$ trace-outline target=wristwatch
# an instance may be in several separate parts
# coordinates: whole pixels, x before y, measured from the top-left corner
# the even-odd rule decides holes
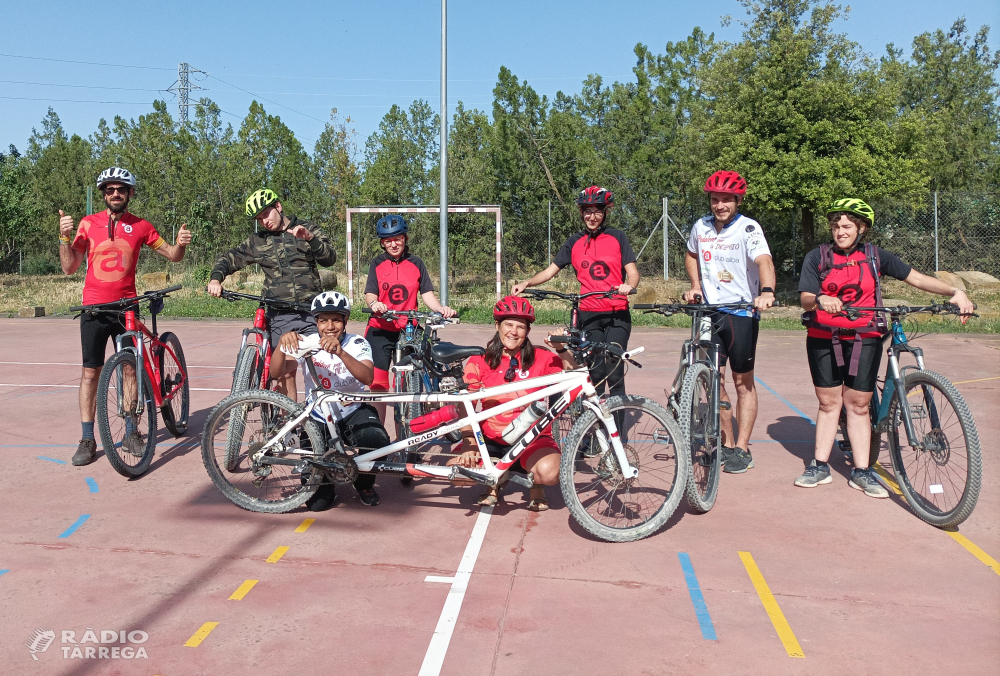
[[[762,287],[760,290],[761,293],[774,293],[774,289],[771,287]]]

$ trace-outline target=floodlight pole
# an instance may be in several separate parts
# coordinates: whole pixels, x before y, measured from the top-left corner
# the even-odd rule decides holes
[[[441,86],[440,119],[440,247],[440,295],[443,306],[448,304],[448,199],[447,182],[447,130],[448,126],[447,109],[447,0],[442,0],[441,5]]]

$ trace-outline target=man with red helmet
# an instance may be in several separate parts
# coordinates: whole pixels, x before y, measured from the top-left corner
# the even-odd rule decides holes
[[[545,283],[557,275],[562,268],[572,264],[581,285],[580,293],[614,290],[621,296],[610,298],[592,297],[581,302],[577,327],[585,330],[589,341],[615,343],[626,349],[631,330],[631,318],[627,296],[638,285],[640,277],[636,264],[636,258],[624,231],[606,227],[607,216],[614,204],[613,192],[597,186],[591,186],[580,192],[577,201],[585,228],[570,237],[559,250],[552,264],[526,281],[513,286],[512,293],[517,295],[527,288]],[[625,395],[624,370],[621,360],[613,358],[608,360],[600,359],[591,368],[591,376],[600,393],[604,392],[606,379],[610,395]]]
[[[472,356],[465,365],[464,380],[472,391],[556,373],[576,366],[570,353],[564,348],[557,355],[544,348],[534,346],[528,337],[535,315],[533,307],[526,299],[508,295],[496,303],[493,314],[497,331],[487,345],[485,356]],[[534,485],[530,490],[528,509],[532,511],[544,511],[548,509],[544,486],[558,484],[560,462],[559,449],[548,428],[527,445],[514,466],[533,473]],[[521,414],[527,405],[492,417],[482,422],[484,441],[492,457],[501,458],[507,451],[507,446],[502,437],[504,429]],[[478,447],[469,428],[463,431],[462,454],[448,463],[473,468],[480,462]],[[515,392],[482,399],[482,410],[496,407],[540,388],[527,388]],[[500,499],[500,486],[483,495],[477,504],[494,506]]]
[[[698,297],[711,304],[753,302],[754,311],[736,310],[721,310],[712,315],[712,342],[719,346],[721,379],[720,395],[723,401],[730,402],[725,386],[724,367],[728,360],[736,388],[739,437],[734,439],[731,415],[721,416],[724,472],[743,473],[754,466],[748,446],[757,412],[757,399],[754,381],[754,360],[759,327],[759,312],[774,304],[775,267],[760,223],[738,213],[747,189],[746,181],[735,171],[716,171],[707,180],[703,189],[710,197],[711,214],[699,219],[692,227],[685,264],[692,287],[682,295],[687,302],[697,302]]]

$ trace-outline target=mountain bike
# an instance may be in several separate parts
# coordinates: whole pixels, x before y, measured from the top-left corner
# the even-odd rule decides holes
[[[722,376],[719,367],[719,346],[712,342],[713,316],[725,310],[754,311],[754,304],[747,302],[725,304],[683,303],[659,304],[638,304],[633,307],[647,314],[656,313],[667,317],[682,313],[691,316],[691,337],[682,344],[678,370],[670,390],[667,394],[669,407],[676,417],[687,440],[692,468],[687,488],[687,500],[692,509],[699,513],[706,513],[713,507],[718,495],[722,456],[721,412],[731,410],[730,402],[722,401],[720,394]]]
[[[309,312],[309,305],[258,296],[223,290],[220,297],[230,302],[241,300],[258,301],[258,307],[254,315],[253,327],[244,329],[232,380],[231,393],[252,389],[271,389],[269,370],[272,348],[270,340],[269,320],[267,314],[267,310],[275,310],[293,312]]]
[[[565,293],[535,288],[522,291],[521,296],[528,297],[536,301],[551,300],[558,300],[570,303],[570,320],[567,326],[571,329],[579,329],[579,317],[581,301],[590,298],[603,298],[608,299],[621,295],[616,290],[598,291],[580,294]],[[562,439],[566,438],[572,426],[583,411],[580,403],[574,402],[562,417],[556,420],[552,427],[551,434],[559,445]],[[636,290],[632,289],[629,295],[635,295]],[[608,366],[608,374],[614,369]]]
[[[886,435],[893,474],[900,491],[913,512],[927,523],[942,528],[954,527],[966,520],[975,508],[981,486],[982,460],[980,441],[973,417],[964,399],[952,383],[942,375],[926,369],[923,349],[910,345],[902,321],[911,314],[926,313],[934,315],[959,314],[959,307],[949,303],[925,306],[867,307],[845,307],[843,314],[853,320],[863,312],[887,313],[891,319],[889,331],[882,343],[889,343],[887,350],[888,360],[884,377],[879,380],[871,400],[872,448],[880,447],[882,433]],[[900,367],[900,357],[904,354],[910,354],[917,364]],[[870,466],[875,467],[875,459],[870,459]]]
[[[177,438],[187,431],[189,411],[189,386],[184,355],[179,339],[171,332],[159,334],[157,328],[157,314],[163,310],[163,301],[169,294],[183,287],[176,286],[113,302],[72,307],[70,311],[82,313],[118,312],[124,315],[125,332],[115,339],[116,352],[103,367],[98,383],[96,414],[102,445],[112,467],[123,476],[134,477],[141,475],[148,469],[155,450],[157,425],[156,412],[158,407],[166,428]],[[149,303],[151,330],[139,319],[138,306],[142,303]]]
[[[246,510],[271,513],[285,513],[304,504],[322,482],[351,483],[361,471],[448,480],[468,479],[493,488],[507,480],[531,488],[534,476],[508,473],[529,444],[579,397],[584,409],[564,444],[560,469],[561,492],[573,518],[588,532],[605,541],[624,542],[650,536],[664,525],[678,506],[689,471],[689,459],[678,427],[670,414],[654,401],[634,396],[599,398],[585,367],[530,379],[536,390],[479,413],[474,408],[479,400],[525,390],[527,380],[470,392],[461,380],[458,391],[430,393],[341,392],[316,388],[303,406],[275,392],[250,391],[228,396],[209,415],[202,437],[203,460],[211,479],[227,498]],[[332,403],[453,404],[454,418],[441,420],[437,426],[377,449],[355,448],[344,445],[332,412]],[[482,465],[477,468],[391,462],[382,459],[467,427],[471,427]],[[479,424],[484,420],[555,396],[556,400],[495,462],[490,456]],[[630,361],[642,348],[625,351],[614,345],[587,342],[578,337],[556,336],[567,341],[579,363],[586,364],[607,354]],[[462,363],[472,349],[436,344],[436,359],[460,378]],[[308,370],[316,371],[311,358],[319,346],[303,344],[294,356],[305,359]],[[224,459],[232,444],[239,445],[240,461],[233,472],[226,469]],[[240,437],[235,440],[228,429],[234,413],[240,420]],[[601,451],[588,456],[580,452],[585,441]],[[625,421],[620,428],[616,421],[619,416]]]

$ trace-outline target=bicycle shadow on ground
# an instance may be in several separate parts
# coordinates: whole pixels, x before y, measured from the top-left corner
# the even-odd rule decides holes
[[[190,413],[186,432],[179,437],[174,437],[162,423],[162,417],[157,432],[157,449],[153,461],[147,471],[139,477],[134,477],[129,480],[138,480],[149,475],[169,462],[186,455],[195,450],[200,451],[200,445],[202,430],[209,414],[213,407],[207,407]]]

